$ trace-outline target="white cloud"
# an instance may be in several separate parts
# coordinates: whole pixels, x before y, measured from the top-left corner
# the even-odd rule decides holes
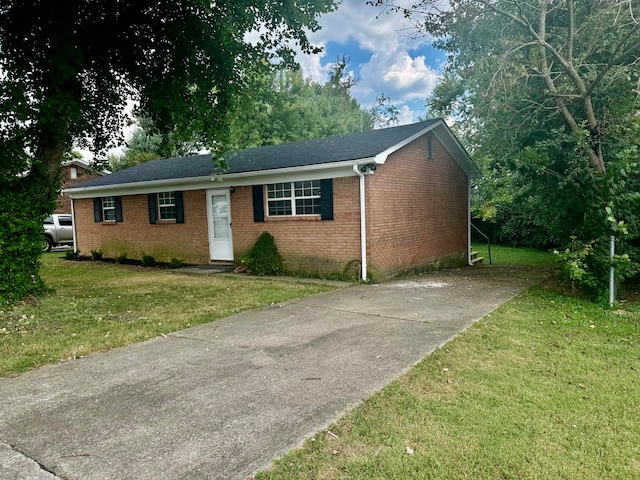
[[[413,111],[408,105],[404,105],[399,109],[400,111],[398,116],[399,124],[402,125],[408,124],[416,122],[420,112]]]
[[[360,49],[372,53],[367,61],[362,61],[350,67],[358,69],[359,84],[354,87],[352,93],[362,105],[369,106],[383,93],[396,107],[408,109],[405,118],[409,116],[408,110],[414,118],[424,111],[425,101],[435,86],[442,67],[440,60],[427,58],[420,50],[429,45],[429,38],[416,36],[410,25],[402,15],[396,13],[382,14],[380,9],[367,5],[365,0],[344,0],[335,11],[320,18],[321,29],[308,35],[313,44],[325,47],[330,41],[341,44],[356,43]],[[326,81],[330,67],[324,53],[313,57],[300,55],[298,59],[306,75],[320,82]],[[350,56],[348,51],[344,51],[345,55]]]

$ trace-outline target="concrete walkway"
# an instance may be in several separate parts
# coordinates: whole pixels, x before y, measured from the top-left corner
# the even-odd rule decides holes
[[[0,379],[0,479],[51,479],[58,477],[74,480],[109,479],[245,479],[332,422],[473,323],[528,286],[545,278],[544,271],[497,267],[458,269],[376,285],[351,287],[242,314],[135,345],[33,371],[11,379]]]

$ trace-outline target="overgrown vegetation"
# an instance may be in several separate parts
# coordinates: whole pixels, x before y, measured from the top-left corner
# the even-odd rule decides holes
[[[240,278],[189,275],[170,271],[87,261],[68,262],[55,252],[42,256],[42,279],[56,291],[10,308],[0,306],[0,376],[15,374],[40,366],[115,348],[245,311],[296,298],[331,290],[328,286],[286,282],[248,277]]]

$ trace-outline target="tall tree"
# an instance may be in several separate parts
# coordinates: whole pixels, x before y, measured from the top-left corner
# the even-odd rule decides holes
[[[238,149],[318,138],[372,129],[373,125],[370,113],[361,107],[356,99],[351,96],[351,89],[358,81],[347,72],[348,58],[342,57],[334,64],[328,81],[324,84],[317,83],[309,78],[305,78],[299,69],[291,69],[255,76],[246,96],[236,109],[229,112],[232,127],[231,132],[234,147]]]
[[[164,158],[190,155],[204,149],[204,145],[196,139],[189,141],[176,137],[173,131],[169,132],[161,132],[150,118],[140,116],[135,120],[136,128],[126,141],[126,145],[122,154],[110,154],[107,158],[109,169],[113,172],[150,161]]]
[[[0,215],[0,296],[3,301],[13,301],[41,287],[38,271],[41,219],[52,210],[59,183],[60,164],[64,154],[74,144],[91,142],[97,153],[111,144],[124,121],[123,108],[128,97],[138,100],[140,113],[152,118],[162,131],[173,130],[189,139],[195,133],[202,142],[213,147],[224,145],[228,137],[227,112],[244,86],[246,68],[260,65],[267,69],[275,57],[291,62],[295,43],[304,51],[314,51],[304,31],[318,29],[317,16],[334,9],[333,0],[295,0],[279,2],[240,0],[213,2],[206,0],[118,0],[53,2],[42,0],[5,0],[0,5]],[[252,44],[245,39],[250,32],[259,32],[259,39]]]

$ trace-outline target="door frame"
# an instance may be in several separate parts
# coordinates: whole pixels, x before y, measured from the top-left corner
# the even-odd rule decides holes
[[[233,248],[233,239],[232,230],[230,193],[229,189],[206,189],[206,202],[208,226],[209,252],[209,257],[211,261],[234,261]],[[222,195],[226,197],[229,207],[228,211],[229,229],[229,238],[223,240],[228,243],[224,249],[217,248],[222,241],[215,238],[214,226],[213,224],[212,197],[215,195]]]

